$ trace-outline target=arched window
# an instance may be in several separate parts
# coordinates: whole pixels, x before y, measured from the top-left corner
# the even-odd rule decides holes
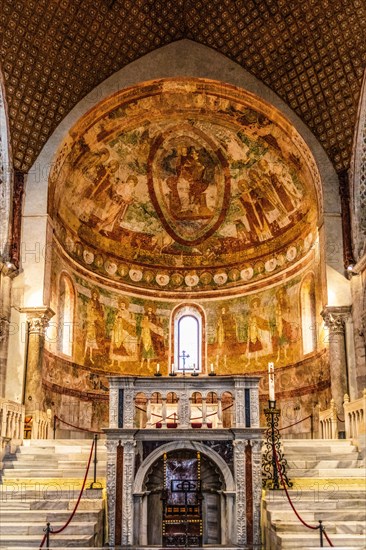
[[[300,297],[301,307],[302,335],[303,354],[305,355],[315,351],[317,342],[316,331],[316,310],[315,291],[314,278],[312,274],[308,274],[304,279],[301,285]]]
[[[203,368],[202,353],[202,315],[198,308],[191,306],[185,306],[178,309],[174,316],[174,361],[175,369],[178,373],[189,372],[202,372]]]
[[[59,351],[65,355],[72,357],[73,337],[74,307],[74,301],[75,297],[73,285],[68,275],[62,274],[60,278],[59,291]]]

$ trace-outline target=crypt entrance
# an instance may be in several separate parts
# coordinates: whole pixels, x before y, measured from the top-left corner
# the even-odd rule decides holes
[[[147,474],[145,483],[147,498],[147,541],[149,545],[159,545],[173,547],[198,547],[204,544],[221,544],[221,501],[225,487],[222,475],[217,467],[209,458],[198,451],[183,449],[163,453],[152,466]]]
[[[184,375],[171,377],[110,377],[110,425],[105,431],[107,436],[107,482],[109,537],[110,546],[155,547],[199,547],[203,545],[227,546],[232,545],[259,545],[260,540],[261,458],[262,431],[259,425],[259,412],[258,377],[240,376],[225,377],[217,376],[197,377]],[[229,392],[232,397],[232,421],[230,430],[223,427],[222,401]],[[141,425],[137,413],[141,408],[141,394],[145,394],[148,419],[147,424]],[[151,407],[158,389],[161,395],[161,414]],[[176,410],[171,413],[166,401],[173,391],[176,396]],[[201,392],[201,422],[196,422],[197,410],[197,389]],[[207,404],[214,389],[217,396],[217,404]],[[168,415],[176,418],[174,423],[168,421]],[[154,421],[159,413],[160,422]],[[208,421],[208,416],[218,421]]]

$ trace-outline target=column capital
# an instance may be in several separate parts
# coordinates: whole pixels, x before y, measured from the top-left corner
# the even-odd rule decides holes
[[[321,315],[327,328],[329,328],[330,332],[334,334],[344,334],[345,330],[345,325],[346,321],[350,318],[351,312],[351,306],[326,306],[321,313]]]
[[[44,306],[45,307],[23,308],[21,310],[22,313],[26,313],[29,326],[28,330],[30,334],[38,334],[43,335],[46,329],[50,319],[56,314],[50,307]]]

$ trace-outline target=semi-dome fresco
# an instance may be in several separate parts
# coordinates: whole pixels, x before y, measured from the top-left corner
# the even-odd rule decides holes
[[[50,178],[49,211],[54,220],[56,237],[70,257],[84,268],[125,287],[156,290],[162,293],[200,292],[208,296],[216,289],[229,293],[241,287],[251,288],[279,280],[284,271],[289,275],[307,264],[317,233],[321,204],[319,176],[304,141],[277,111],[251,94],[228,85],[201,79],[175,79],[155,81],[118,92],[87,113],[68,134],[59,150]]]

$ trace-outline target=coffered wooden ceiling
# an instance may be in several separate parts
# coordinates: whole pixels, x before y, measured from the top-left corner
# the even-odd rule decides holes
[[[10,127],[14,167],[25,172],[29,169],[53,130],[78,101],[111,74],[150,51],[183,38],[190,39],[219,51],[245,68],[277,93],[309,127],[323,146],[338,172],[349,167],[353,136],[363,73],[366,63],[366,0],[49,0],[0,0],[0,59],[4,80]]]

